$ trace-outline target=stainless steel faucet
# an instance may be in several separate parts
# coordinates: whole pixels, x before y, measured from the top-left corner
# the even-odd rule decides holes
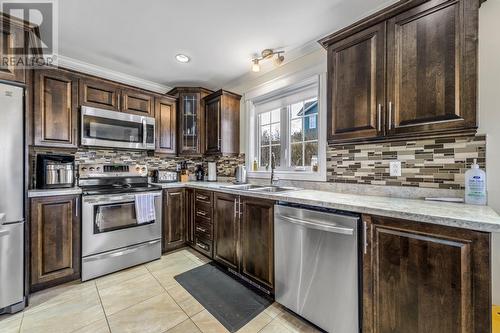
[[[270,180],[271,186],[276,185],[279,179],[277,177],[275,180],[275,176],[274,172],[276,167],[276,158],[274,152],[272,152],[271,155],[271,164],[270,162],[271,168],[271,176]]]

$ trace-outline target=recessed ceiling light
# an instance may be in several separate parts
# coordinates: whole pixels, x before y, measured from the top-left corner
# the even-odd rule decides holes
[[[178,62],[184,63],[188,63],[190,60],[190,59],[187,55],[183,54],[177,54],[175,57]]]

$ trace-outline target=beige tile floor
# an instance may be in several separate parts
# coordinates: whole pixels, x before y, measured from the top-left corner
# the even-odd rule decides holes
[[[33,333],[72,333],[125,333],[129,332],[152,333],[210,333],[227,332],[223,325],[211,314],[179,284],[175,281],[174,276],[209,262],[207,258],[188,248],[164,256],[159,260],[83,283],[71,283],[36,293],[31,298],[31,305],[22,312],[14,315],[0,315],[0,333],[28,332]],[[238,331],[243,333],[300,332],[318,332],[313,327],[274,303]]]

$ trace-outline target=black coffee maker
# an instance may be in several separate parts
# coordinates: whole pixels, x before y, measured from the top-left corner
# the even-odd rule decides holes
[[[205,172],[201,164],[198,164],[195,171],[196,179],[198,181],[202,181],[204,180]]]

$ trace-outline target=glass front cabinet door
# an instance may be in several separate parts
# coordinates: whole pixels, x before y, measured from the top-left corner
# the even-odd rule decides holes
[[[205,119],[204,113],[205,107],[203,98],[208,95],[212,91],[202,88],[184,88],[180,87],[172,90],[169,94],[177,97],[178,101],[178,144],[178,154],[188,156],[204,154],[204,141],[205,135],[203,126]]]

